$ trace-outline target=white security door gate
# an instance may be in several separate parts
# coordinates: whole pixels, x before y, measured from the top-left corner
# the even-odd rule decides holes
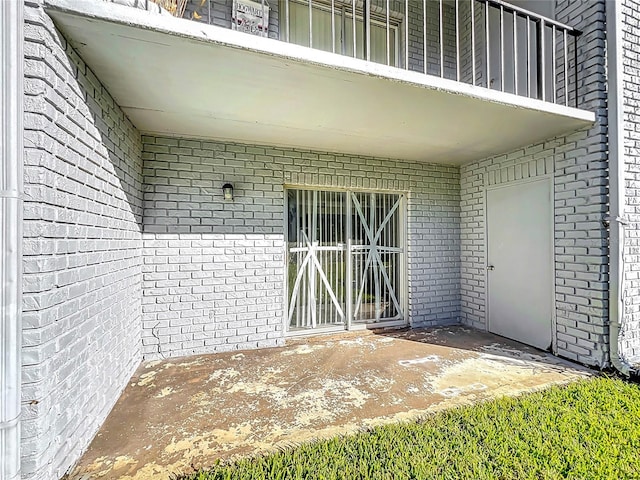
[[[552,242],[553,238],[551,203],[551,182],[547,178],[527,183],[503,186],[487,191],[488,269],[487,273],[489,296],[489,331],[543,349],[550,349],[552,340],[553,292]]]
[[[403,196],[399,194],[364,192],[350,192],[289,189],[287,196],[288,325],[290,332],[325,327],[351,328],[356,324],[401,324],[405,322],[403,303],[404,273]]]

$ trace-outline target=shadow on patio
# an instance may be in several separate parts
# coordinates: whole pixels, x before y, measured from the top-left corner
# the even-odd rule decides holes
[[[454,326],[435,329],[382,333],[363,332],[290,340],[286,347],[149,362],[141,366],[70,478],[75,480],[92,478],[157,479],[211,465],[218,459],[228,459],[243,455],[254,455],[304,441],[347,433],[380,424],[413,419],[438,410],[502,395],[515,395],[588,376],[590,371],[579,366],[509,340],[465,327]]]

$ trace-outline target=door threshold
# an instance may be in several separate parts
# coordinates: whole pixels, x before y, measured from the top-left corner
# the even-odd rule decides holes
[[[335,327],[323,327],[315,329],[310,329],[289,331],[285,332],[285,338],[295,338],[315,336],[333,334],[346,332],[350,331],[343,326],[337,326]]]
[[[403,320],[399,321],[394,321],[366,324],[355,324],[348,328],[343,326],[327,327],[323,327],[315,329],[288,331],[285,334],[285,338],[295,338],[317,336],[342,333],[369,331],[384,330],[398,330],[408,328],[410,327],[408,323]]]
[[[352,325],[349,331],[376,330],[395,329],[405,328],[409,327],[408,323],[403,320],[394,320],[390,321],[371,323],[356,323]]]

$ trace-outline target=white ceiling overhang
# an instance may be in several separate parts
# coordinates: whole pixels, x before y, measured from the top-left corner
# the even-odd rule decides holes
[[[505,152],[590,125],[596,120],[594,113],[355,59],[165,15],[160,15],[104,1],[68,0],[49,0],[45,6],[58,27],[140,131],[146,133],[283,146],[417,161],[459,164]]]

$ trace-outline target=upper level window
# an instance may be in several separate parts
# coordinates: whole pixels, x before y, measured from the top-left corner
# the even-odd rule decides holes
[[[338,1],[334,3],[334,24],[335,38],[332,42],[332,14],[331,4],[316,0],[312,2],[311,15],[311,21],[312,27],[310,44],[309,20],[310,10],[308,2],[301,0],[289,0],[289,42],[326,51],[333,51],[335,42],[335,53],[353,56],[353,12],[351,6]],[[386,19],[384,14],[372,13],[371,18],[370,51],[370,60],[379,63],[387,64],[387,34]],[[389,28],[389,65],[398,66],[398,34],[401,23],[395,18],[391,18]],[[355,20],[356,32],[356,58],[365,59],[364,21],[362,11],[356,7],[356,16]],[[285,8],[281,8],[282,16]]]

